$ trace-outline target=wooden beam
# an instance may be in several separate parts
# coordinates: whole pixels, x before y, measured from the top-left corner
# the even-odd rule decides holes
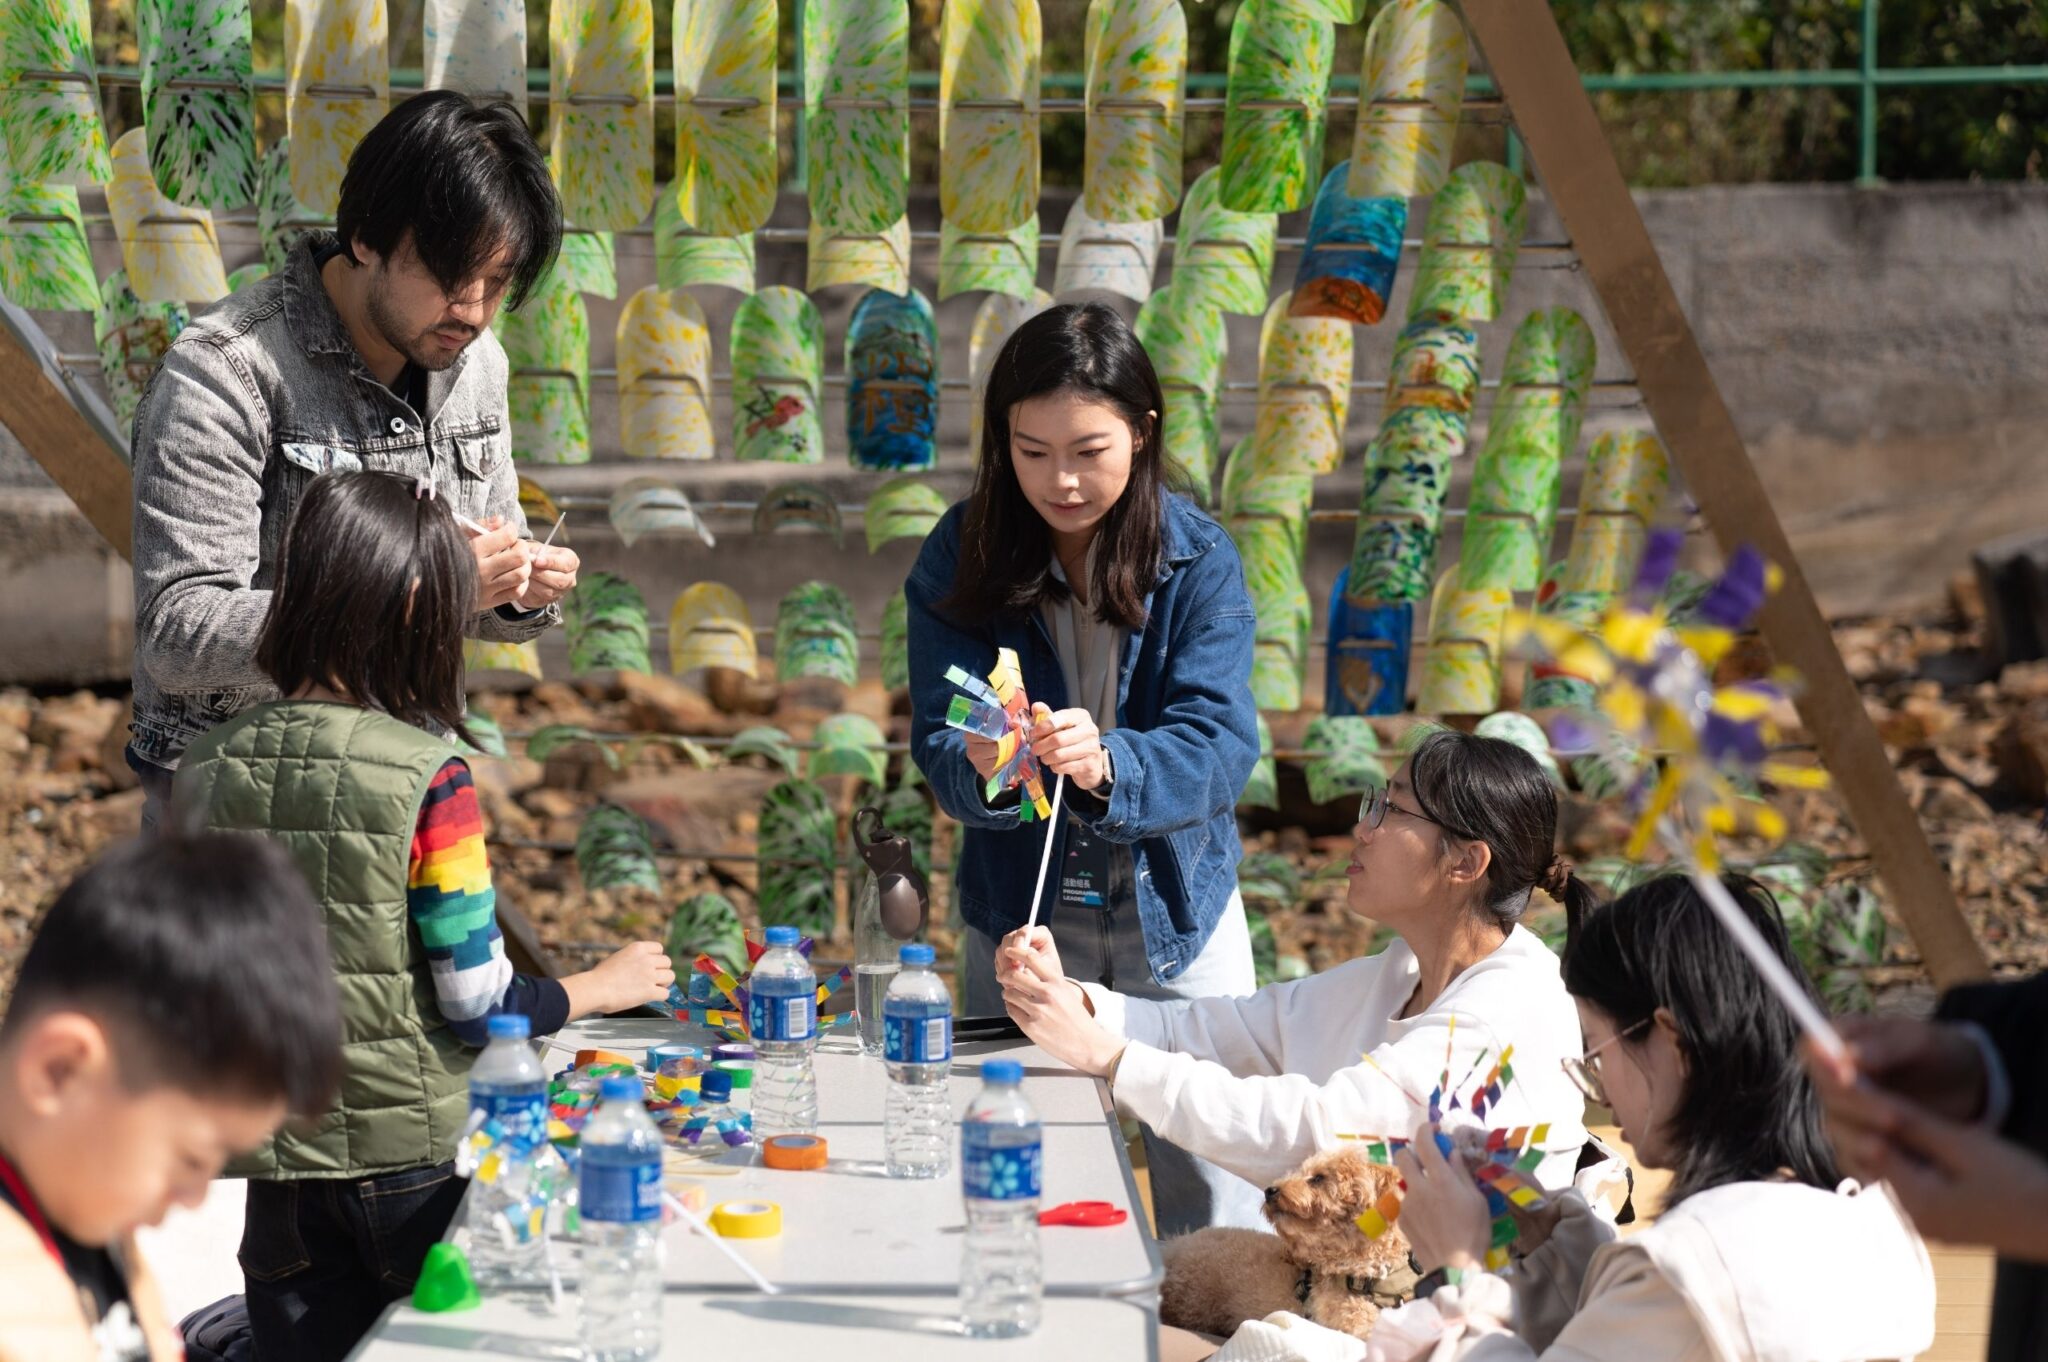
[[[116,449],[87,421],[37,358],[4,325],[0,325],[0,420],[124,560],[131,555],[132,485],[129,467]]]
[[[1803,677],[1799,711],[1935,983],[1943,987],[1988,974],[1985,957],[1959,910],[1951,880],[1934,854],[1862,704],[1636,207],[1548,4],[1541,0],[1463,0],[1463,12],[1634,372],[1644,403],[1723,552],[1748,542],[1783,570],[1785,582],[1763,609],[1759,625],[1776,658]]]

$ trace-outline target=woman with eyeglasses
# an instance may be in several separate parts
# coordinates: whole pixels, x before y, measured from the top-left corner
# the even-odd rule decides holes
[[[1672,1170],[1670,1189],[1656,1223],[1623,1240],[1572,1191],[1523,1218],[1513,1280],[1478,1270],[1490,1241],[1487,1205],[1459,1161],[1421,1138],[1396,1160],[1407,1186],[1400,1219],[1420,1268],[1441,1271],[1447,1284],[1428,1300],[1381,1317],[1373,1359],[1572,1359],[1830,1362],[1914,1356],[1933,1342],[1934,1284],[1928,1256],[1888,1190],[1843,1180],[1824,1136],[1819,1101],[1797,1055],[1798,1029],[1688,880],[1675,874],[1647,881],[1585,917],[1565,951],[1563,976],[1583,1024],[1587,1050],[1564,1065],[1589,1100],[1610,1108],[1641,1165]],[[1775,904],[1756,882],[1731,875],[1728,889],[1796,975],[1800,971]]]
[[[1442,730],[1423,740],[1385,789],[1366,796],[1354,832],[1348,904],[1353,912],[1391,927],[1399,939],[1379,953],[1242,997],[1176,1003],[1148,1001],[1066,978],[1049,933],[1007,936],[998,963],[1008,1012],[1041,1048],[1083,1072],[1109,1078],[1119,1108],[1185,1150],[1264,1188],[1347,1134],[1407,1135],[1448,1066],[1453,1084],[1479,1083],[1480,1063],[1512,1044],[1514,1077],[1496,1111],[1499,1125],[1551,1124],[1538,1179],[1551,1186],[1569,1183],[1583,1143],[1582,1099],[1559,1065],[1580,1051],[1579,1027],[1554,954],[1519,921],[1538,886],[1578,916],[1592,897],[1554,852],[1557,797],[1550,779],[1529,753],[1509,742]]]

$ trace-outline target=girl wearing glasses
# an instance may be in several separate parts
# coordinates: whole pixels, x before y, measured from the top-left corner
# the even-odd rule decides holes
[[[1824,1136],[1817,1097],[1796,1055],[1797,1027],[1685,878],[1667,875],[1640,885],[1582,922],[1565,953],[1564,981],[1576,1002],[1588,1049],[1564,1065],[1590,1101],[1610,1107],[1641,1164],[1673,1172],[1657,1223],[1623,1241],[1571,1191],[1524,1220],[1514,1281],[1477,1270],[1489,1241],[1486,1205],[1464,1170],[1423,1139],[1397,1159],[1408,1188],[1399,1219],[1423,1270],[1444,1269],[1448,1286],[1401,1315],[1434,1314],[1442,1333],[1421,1346],[1432,1360],[1516,1358],[1829,1362],[1914,1356],[1933,1342],[1934,1285],[1928,1256],[1886,1187],[1863,1189],[1841,1177]],[[1727,886],[1792,971],[1800,972],[1775,905],[1761,885],[1729,876]],[[1375,1362],[1393,1362],[1410,1354],[1381,1346]]]
[[[1561,1070],[1561,1060],[1581,1053],[1578,1021],[1551,951],[1518,921],[1539,886],[1576,916],[1588,907],[1591,895],[1554,853],[1557,793],[1531,754],[1505,741],[1441,730],[1423,741],[1385,789],[1366,796],[1355,831],[1348,900],[1350,910],[1393,928],[1399,939],[1380,953],[1242,997],[1171,1004],[1141,999],[1064,976],[1058,947],[1044,930],[1006,937],[999,966],[1008,1011],[1037,1045],[1078,1070],[1110,1079],[1119,1108],[1186,1150],[1264,1188],[1346,1134],[1406,1135],[1422,1114],[1417,1098],[1437,1086],[1448,1052],[1454,1083],[1510,1043],[1516,1079],[1497,1109],[1500,1126],[1551,1123],[1538,1180],[1555,1187],[1570,1182],[1583,1142],[1582,1098]]]

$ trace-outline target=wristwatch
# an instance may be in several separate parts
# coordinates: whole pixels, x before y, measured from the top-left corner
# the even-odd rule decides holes
[[[1100,797],[1106,799],[1113,787],[1115,777],[1112,752],[1105,744],[1102,748],[1105,770],[1104,779],[1093,792]]]

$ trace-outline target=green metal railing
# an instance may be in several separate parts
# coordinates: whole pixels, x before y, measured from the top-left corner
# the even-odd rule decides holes
[[[1882,0],[1862,0],[1860,58],[1855,67],[1784,70],[1582,73],[1582,83],[1588,91],[1630,93],[1829,88],[1856,91],[1859,145],[1857,183],[1870,185],[1882,182],[1878,174],[1879,94],[1885,89],[2048,84],[2048,64],[1888,68],[1879,64],[1878,20]],[[1077,96],[1086,81],[1080,72],[1046,72],[1040,82],[1045,92]],[[1227,89],[1227,73],[1198,71],[1187,76],[1189,95],[1220,95]],[[393,91],[421,89],[422,72],[415,68],[392,71]],[[929,96],[937,91],[938,73],[918,70],[909,76],[912,92]],[[1331,82],[1331,94],[1356,98],[1361,84],[1359,76],[1336,76]],[[802,186],[804,133],[801,119],[792,122],[795,145],[795,184]],[[109,83],[135,84],[140,77],[134,69],[103,67],[98,74]],[[1467,94],[1483,98],[1499,94],[1489,76],[1475,73],[1470,80]],[[1520,171],[1525,151],[1510,123],[1506,151],[1508,165]],[[784,70],[777,81],[781,96],[796,97],[801,89],[796,70]],[[546,68],[528,69],[528,91],[544,94],[549,86]],[[656,97],[673,95],[672,73],[656,72]],[[264,73],[257,78],[258,89],[282,89],[282,73]],[[801,28],[795,60],[802,66]]]

